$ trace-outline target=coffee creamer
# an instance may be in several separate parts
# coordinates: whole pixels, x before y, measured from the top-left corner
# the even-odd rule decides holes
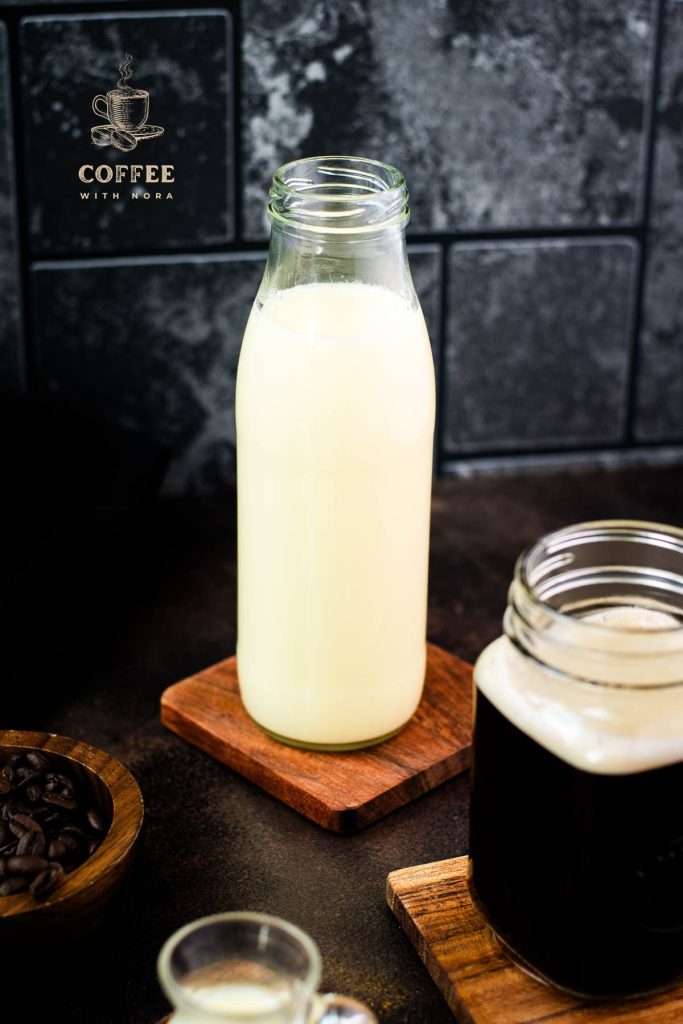
[[[355,281],[306,284],[270,293],[251,313],[240,356],[236,403],[238,455],[238,668],[242,698],[249,714],[268,732],[304,745],[360,745],[398,731],[414,713],[421,696],[425,667],[428,544],[434,417],[434,372],[428,336],[419,304],[385,288]]]

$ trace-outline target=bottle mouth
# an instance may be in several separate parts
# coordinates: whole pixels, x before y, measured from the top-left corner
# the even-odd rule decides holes
[[[367,158],[351,156],[320,156],[293,161],[280,167],[273,176],[268,211],[270,222],[318,233],[370,233],[393,226],[404,227],[409,218],[408,195],[404,174],[392,165]]]
[[[576,654],[580,651],[583,681],[637,688],[683,683],[683,530],[663,524],[624,520],[604,520],[577,524],[544,536],[521,555],[516,565],[505,618],[505,633],[521,651],[549,668],[575,675],[567,666],[576,664]]]

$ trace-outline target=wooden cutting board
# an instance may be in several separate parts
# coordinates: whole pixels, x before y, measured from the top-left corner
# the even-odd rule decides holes
[[[415,715],[403,731],[383,744],[364,750],[338,753],[307,751],[286,746],[270,738],[248,717],[240,699],[235,657],[230,658],[168,688],[161,698],[161,720],[167,727],[227,765],[319,825],[338,832],[354,832],[448,780],[469,766],[471,737],[472,666],[434,645],[428,645],[427,669],[423,699]]]
[[[683,985],[658,994],[638,999],[610,1003],[581,1001],[537,981],[516,967],[499,946],[470,898],[467,883],[467,856],[393,871],[387,879],[387,900],[457,1020],[463,1024],[618,1024],[680,1024],[683,1020]]]

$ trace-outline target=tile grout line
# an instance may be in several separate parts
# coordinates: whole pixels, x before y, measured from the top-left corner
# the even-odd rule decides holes
[[[20,221],[16,205],[10,205],[8,217],[8,233],[10,244],[5,249],[5,254],[10,254],[10,261],[12,265],[10,272],[16,295],[8,310],[11,320],[15,321],[16,335],[13,347],[16,363],[10,372],[16,371],[16,383],[19,394],[26,390],[26,329],[23,305],[24,290],[20,242]],[[10,36],[7,23],[0,23],[0,53],[4,60],[0,68],[0,91],[4,92],[7,108],[5,115],[3,139],[7,142],[6,158],[8,197],[14,197],[17,188],[14,128],[14,116],[12,98]]]
[[[19,278],[19,310],[22,322],[23,378],[23,389],[29,393],[34,392],[36,381],[36,357],[33,334],[33,316],[30,295],[30,276],[31,266],[30,243],[29,204],[25,154],[23,143],[24,135],[24,113],[22,101],[20,23],[19,12],[16,17],[6,21],[8,46],[9,77],[10,127],[13,146],[14,208],[16,223],[17,258]]]
[[[442,477],[466,479],[496,475],[500,476],[583,471],[602,471],[671,468],[683,466],[683,446],[679,443],[664,443],[616,449],[569,450],[519,454],[511,452],[503,456],[481,454],[469,457],[452,457],[445,460]]]
[[[244,221],[243,201],[244,197],[244,180],[242,164],[243,155],[242,142],[242,68],[243,22],[241,4],[241,0],[235,0],[231,13],[232,21],[232,102],[233,115],[232,136],[233,169],[232,178],[232,199],[234,206],[233,224],[235,241],[242,240]]]
[[[517,241],[561,242],[566,239],[575,242],[617,238],[641,241],[642,231],[640,226],[635,225],[628,228],[618,228],[570,229],[563,227],[545,229],[540,233],[533,229],[511,232],[503,230],[486,233],[467,232],[415,233],[407,235],[407,247],[429,245],[448,246],[455,244],[481,243],[493,245],[498,242]],[[49,262],[57,264],[68,261],[110,258],[121,259],[132,258],[154,258],[166,255],[180,258],[189,254],[196,254],[197,250],[187,246],[160,249],[130,250],[110,249],[97,255],[90,252],[70,251],[40,254],[36,258],[36,262]],[[226,244],[204,244],[200,252],[208,256],[248,253],[268,253],[268,239],[254,240],[236,238],[234,242]],[[240,206],[239,197],[236,202],[236,213]]]
[[[645,290],[649,266],[652,208],[658,127],[657,123],[661,84],[662,57],[664,42],[665,6],[666,0],[656,0],[655,21],[650,80],[650,94],[648,99],[645,146],[646,150],[643,177],[643,199],[642,214],[643,228],[635,283],[631,335],[628,356],[625,403],[625,443],[631,445],[635,443],[635,421],[641,349],[641,339],[644,323]]]

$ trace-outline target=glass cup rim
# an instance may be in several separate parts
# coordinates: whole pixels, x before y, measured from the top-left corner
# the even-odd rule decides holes
[[[187,990],[175,980],[171,967],[171,958],[176,948],[185,938],[204,927],[220,923],[253,923],[266,925],[286,933],[303,947],[309,958],[309,968],[305,983],[310,986],[310,994],[316,990],[319,983],[322,970],[322,961],[320,952],[316,943],[308,934],[295,924],[277,916],[258,912],[231,911],[212,914],[193,920],[172,933],[162,946],[157,959],[157,973],[163,990],[174,1005],[174,1009],[182,1009],[206,1014],[207,1020],[211,1017],[204,1008],[189,996]]]

